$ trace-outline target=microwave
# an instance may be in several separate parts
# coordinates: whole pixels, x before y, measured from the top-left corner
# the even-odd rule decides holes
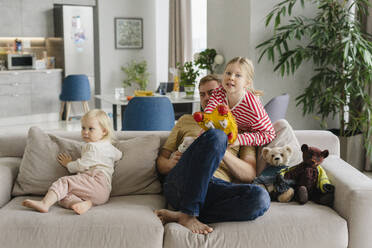
[[[35,54],[8,54],[7,61],[7,66],[8,70],[27,69],[35,69],[36,59]]]

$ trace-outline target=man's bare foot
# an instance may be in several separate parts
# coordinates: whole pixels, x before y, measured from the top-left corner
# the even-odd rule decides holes
[[[184,226],[189,229],[194,233],[201,234],[207,234],[212,232],[213,230],[214,229],[205,224],[200,222],[195,216],[191,216],[186,214],[179,211],[173,211],[165,209],[161,209],[159,210],[154,210],[155,214],[159,217],[163,224],[165,224],[169,222],[176,222]]]
[[[34,209],[42,213],[47,213],[49,209],[49,208],[44,202],[40,201],[25,199],[22,203],[23,206]]]
[[[71,207],[76,213],[80,215],[83,214],[89,210],[92,206],[92,202],[90,200],[86,200],[88,201],[85,201],[73,204]]]

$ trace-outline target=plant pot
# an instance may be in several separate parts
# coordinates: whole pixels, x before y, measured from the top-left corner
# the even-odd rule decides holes
[[[329,130],[332,132],[337,135],[340,141],[340,157],[354,167],[360,171],[363,171],[365,166],[365,159],[366,153],[364,145],[364,141],[363,134],[358,134],[353,136],[345,137],[338,136],[338,135],[337,131],[333,130]]]
[[[186,94],[186,98],[191,99],[195,98],[194,97],[195,87],[195,85],[185,85],[184,87]]]

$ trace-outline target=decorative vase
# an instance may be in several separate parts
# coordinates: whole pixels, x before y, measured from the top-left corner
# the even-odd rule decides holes
[[[363,143],[364,145],[363,135],[361,134],[360,134],[348,137],[339,137],[340,141],[340,157],[347,162],[360,171],[364,171],[366,152]]]
[[[340,143],[340,157],[354,167],[360,171],[364,170],[366,154],[366,151],[364,147],[364,143],[363,134],[358,134],[351,136],[346,137],[340,136],[339,135],[339,129],[330,129],[331,132],[338,136]]]
[[[186,94],[186,98],[191,99],[195,98],[194,97],[195,87],[195,85],[185,85],[184,87]]]

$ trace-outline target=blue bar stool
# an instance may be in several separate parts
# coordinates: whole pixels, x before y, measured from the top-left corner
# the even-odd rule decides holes
[[[60,118],[62,121],[62,117],[65,105],[66,105],[66,121],[68,121],[71,107],[71,101],[81,101],[82,103],[83,109],[85,113],[89,111],[89,106],[87,101],[90,100],[91,96],[90,86],[88,78],[86,75],[78,74],[76,75],[70,75],[66,77],[63,81],[61,93],[59,97],[61,102]]]
[[[122,130],[152,131],[153,130],[172,130],[174,125],[175,121],[174,109],[172,104],[168,97],[133,97],[129,102],[125,109],[122,120]]]

